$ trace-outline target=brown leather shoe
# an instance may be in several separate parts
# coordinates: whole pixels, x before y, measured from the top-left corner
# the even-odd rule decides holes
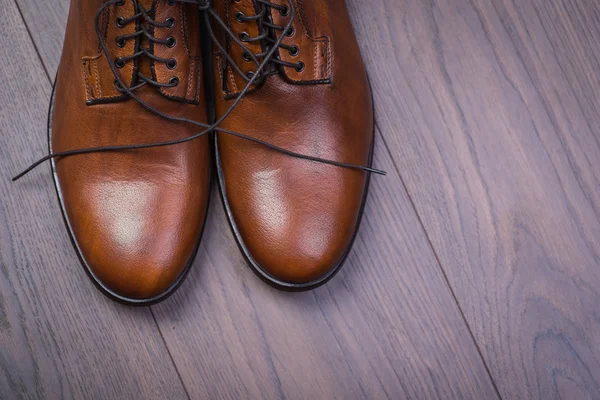
[[[203,85],[198,7],[173,0],[72,0],[62,57],[56,82],[49,122],[49,147],[53,153],[75,149],[150,143],[179,139],[198,132],[198,127],[162,118],[132,99],[117,81],[108,61],[110,57],[123,84],[143,102],[162,113],[202,121],[207,119]],[[55,159],[52,164],[57,192],[68,229],[85,269],[100,289],[114,299],[131,304],[152,304],[165,298],[177,288],[190,268],[198,246],[207,211],[210,186],[210,145],[207,136],[191,142],[156,148],[93,153]],[[98,26],[101,41],[96,33],[96,13]]]
[[[344,1],[302,0],[289,5],[287,0],[214,0],[214,10],[247,47],[246,51],[229,38],[222,43],[231,60],[215,46],[214,57],[217,118],[223,115],[257,69],[257,60],[261,61],[282,34],[286,35],[273,58],[250,92],[219,127],[245,134],[296,153],[357,165],[370,166],[373,146],[373,110],[369,84]],[[229,220],[237,240],[250,265],[259,276],[279,288],[293,290],[311,289],[327,281],[338,271],[347,256],[358,228],[366,197],[369,180],[369,172],[334,166],[290,156],[238,137],[217,133],[215,143],[219,184]],[[283,29],[289,22],[295,8],[291,29],[284,33]],[[217,37],[227,36],[220,32]]]

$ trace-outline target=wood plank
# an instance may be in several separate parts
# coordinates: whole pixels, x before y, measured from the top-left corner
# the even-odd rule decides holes
[[[600,147],[599,143],[600,109],[600,7],[598,2],[581,0],[436,0],[384,0],[377,2],[349,1],[360,36],[369,38],[361,41],[375,91],[378,123],[427,232],[503,398],[600,398],[600,320],[598,312],[600,279]]]
[[[362,229],[346,266],[330,284],[311,293],[293,294],[277,292],[260,282],[245,265],[227,225],[216,192],[202,247],[189,279],[173,297],[153,309],[187,388],[192,398],[304,398],[317,396],[323,398],[494,398],[496,393],[417,219],[384,145],[380,142],[376,152],[378,166],[390,170],[388,178],[375,178]],[[32,0],[18,0],[29,26],[36,26],[38,20],[45,18]],[[42,53],[48,70],[56,68],[61,49]],[[44,40],[34,31],[34,38],[37,44]]]
[[[51,78],[55,77],[60,59],[65,32],[65,28],[68,15],[70,0],[52,1],[18,0],[16,3],[29,29],[30,34],[34,41],[35,46],[42,59],[44,67]],[[35,24],[28,24],[35,19]]]
[[[221,205],[213,207],[196,270],[190,274],[190,282],[168,301],[153,308],[175,361],[192,398],[212,398],[225,393],[227,398],[391,398],[496,398],[494,388],[438,267],[385,148],[379,146],[376,152],[377,165],[391,172],[387,178],[374,178],[361,230],[347,264],[331,283],[310,293],[294,294],[280,292],[265,285],[253,275],[242,258],[227,225]]]
[[[143,398],[148,399],[185,398],[186,394],[149,310],[125,308],[106,299],[94,288],[77,260],[63,223],[49,169],[42,167],[15,185],[9,181],[12,175],[35,158],[47,152],[46,129],[46,114],[51,86],[16,7],[12,1],[2,0],[1,8],[4,21],[0,27],[0,62],[2,66],[0,101],[0,215],[0,397],[4,399],[27,398],[70,399],[96,398],[117,399]]]

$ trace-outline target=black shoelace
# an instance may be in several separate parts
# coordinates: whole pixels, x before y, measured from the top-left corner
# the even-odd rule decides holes
[[[118,17],[116,23],[119,28],[123,28],[132,23],[136,23],[136,31],[132,33],[119,36],[115,39],[118,47],[125,47],[127,40],[136,39],[136,49],[133,54],[115,59],[114,63],[117,68],[123,68],[130,61],[143,57],[147,57],[156,62],[163,63],[170,69],[174,69],[178,62],[173,58],[164,58],[156,56],[152,50],[153,44],[158,44],[172,47],[176,44],[175,40],[172,36],[166,39],[161,39],[156,37],[148,31],[145,24],[153,27],[158,27],[173,28],[175,21],[173,18],[168,18],[163,22],[158,22],[150,16],[151,10],[146,10],[136,1],[134,5],[135,14],[129,18]],[[168,88],[177,86],[179,83],[178,77],[173,77],[166,83],[159,82],[145,75],[136,69],[135,74],[137,82],[130,90],[136,90],[147,84],[160,88]],[[149,48],[142,48],[140,44],[143,37],[147,38],[149,44]],[[115,85],[120,92],[122,92],[122,86],[119,82],[115,81]],[[124,0],[120,0],[115,3],[119,6],[124,6]]]
[[[95,26],[102,50],[107,58],[109,66],[115,77],[115,83],[121,92],[133,99],[150,112],[169,121],[187,123],[204,128],[203,131],[187,137],[175,140],[142,144],[97,147],[71,150],[60,152],[52,153],[39,159],[11,180],[16,181],[44,162],[54,158],[93,153],[143,149],[176,145],[192,141],[214,131],[223,133],[247,140],[292,157],[340,167],[365,171],[386,176],[386,172],[370,167],[335,161],[294,152],[248,135],[221,128],[220,124],[228,117],[248,92],[262,72],[267,64],[273,61],[276,51],[280,48],[285,35],[280,35],[263,57],[260,63],[256,58],[236,35],[219,16],[211,5],[210,0],[169,0],[170,3],[181,3],[197,5],[201,11],[205,11],[205,21],[213,41],[234,66],[235,63],[218,41],[212,29],[211,17],[222,27],[227,35],[246,52],[250,54],[257,63],[257,70],[249,79],[244,89],[240,92],[226,112],[212,124],[208,124],[182,117],[173,116],[159,111],[136,95],[133,91],[149,83],[155,86],[165,85],[152,80],[147,77],[139,76],[141,82],[134,86],[128,88],[122,80],[118,71],[119,66],[111,58],[102,33],[100,19],[103,12],[106,8],[114,4],[122,4],[122,0],[109,0],[100,7],[95,18]],[[159,24],[149,17],[146,11],[139,8],[136,15],[120,21],[122,23],[130,22],[134,19],[141,18],[149,23]],[[282,28],[285,33],[290,29],[295,16],[295,9],[292,1],[288,0],[288,8],[290,19],[287,25]],[[157,43],[160,39],[152,37],[146,30],[142,29],[142,33],[136,33],[132,35],[144,35]],[[141,50],[128,58],[138,57],[151,54],[148,50]],[[156,61],[165,62],[165,59],[155,58]],[[256,0],[263,3],[271,3],[266,0]]]
[[[260,5],[260,10],[254,15],[246,15],[240,11],[235,13],[236,20],[240,22],[255,22],[258,24],[260,31],[259,35],[253,37],[244,31],[238,35],[241,42],[246,43],[264,43],[264,49],[261,53],[253,54],[244,49],[243,55],[243,59],[248,62],[252,61],[258,66],[260,61],[268,54],[272,47],[277,47],[287,51],[293,56],[299,55],[299,47],[295,45],[287,45],[281,41],[277,41],[277,33],[283,34],[291,36],[294,32],[291,26],[288,27],[275,24],[270,21],[271,9],[277,10],[282,16],[290,16],[290,7],[273,3],[269,0],[256,0],[257,5]],[[305,65],[302,61],[295,63],[288,62],[279,58],[276,52],[273,57],[270,58],[269,63],[285,67],[293,68],[299,72],[304,71]],[[232,67],[248,82],[255,73],[251,72],[245,75],[243,73],[236,64],[232,62]],[[261,80],[265,77],[277,73],[276,69],[262,73]],[[227,68],[228,64],[224,62],[224,68]]]

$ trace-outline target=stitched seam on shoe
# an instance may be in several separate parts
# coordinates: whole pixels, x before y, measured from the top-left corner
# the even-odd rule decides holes
[[[89,82],[88,75],[87,62],[84,60],[83,59],[82,66],[84,79],[85,91],[86,96],[86,100],[90,100],[91,96],[89,89]]]
[[[188,56],[192,56],[191,55],[190,47],[188,42],[187,27],[187,17],[184,11],[184,4],[179,4],[180,8],[180,17],[182,22],[181,25],[181,30],[182,36],[184,39],[184,45],[186,52]]]
[[[327,38],[327,66],[328,70],[327,71],[327,75],[328,79],[332,79],[333,71],[333,55],[331,49],[330,40],[328,36]]]
[[[82,60],[85,66],[86,62],[90,67],[89,71],[84,69],[84,73],[87,77],[86,80],[86,84],[91,86],[90,83],[90,78],[93,79],[93,85],[96,89],[96,96],[90,96],[90,99],[97,99],[101,97],[101,93],[98,82],[99,78],[97,66],[97,61],[103,54],[99,54],[93,57],[83,57]],[[91,71],[91,67],[95,68],[94,69],[95,75],[94,77]]]
[[[215,54],[217,60],[219,75],[221,80],[220,91],[222,92],[223,96],[227,96],[227,92],[223,90],[223,84],[225,80],[225,78],[223,72],[221,56],[218,53]]]
[[[194,72],[195,68],[196,61],[194,60],[190,57],[189,69],[188,74],[188,83],[185,95],[186,97],[187,98],[191,96],[192,90],[192,85],[195,80]]]
[[[314,42],[316,45],[317,46],[313,46],[314,50],[313,69],[313,79],[317,79],[318,58],[319,51],[321,43],[317,40]]]
[[[298,9],[301,23],[302,23],[304,31],[307,36],[312,37],[312,32],[308,24],[306,16],[302,2],[302,0],[294,0],[296,4],[296,8]]]
[[[235,80],[234,74],[232,68],[228,66],[227,69],[228,78],[230,79],[232,86],[233,92],[236,93],[238,92],[238,88],[237,84]]]
[[[109,7],[104,10],[102,18],[103,18],[102,23],[102,29],[103,37],[104,41],[106,41],[108,34],[108,26],[110,22],[111,11],[110,8],[112,7]],[[99,41],[98,43],[98,51],[102,53],[102,47]],[[106,16],[106,18],[103,17]]]
[[[103,97],[102,94],[99,77],[100,77],[97,64],[97,60],[94,60],[93,65],[95,71],[95,75],[96,79],[95,79],[98,96],[96,97],[100,98]]]
[[[199,56],[198,56],[198,60],[196,62],[196,77],[195,75],[196,83],[195,88],[194,99],[199,102],[199,96],[201,84],[201,73],[202,75],[201,67],[202,63]]]

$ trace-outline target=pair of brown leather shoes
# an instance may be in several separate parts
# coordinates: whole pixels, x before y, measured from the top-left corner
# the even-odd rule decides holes
[[[336,273],[346,257],[358,227],[368,187],[373,144],[373,113],[368,82],[344,1],[299,0],[72,0],[61,62],[53,94],[49,122],[49,141],[55,184],[68,230],[84,267],[99,288],[114,299],[131,304],[150,304],[164,299],[176,289],[189,270],[200,241],[208,207],[211,185],[212,147],[222,197],[233,232],[249,264],[258,275],[277,287],[292,290],[310,289],[324,283]],[[217,124],[208,124],[208,114],[214,111]],[[214,105],[207,106],[208,95],[214,98]]]

